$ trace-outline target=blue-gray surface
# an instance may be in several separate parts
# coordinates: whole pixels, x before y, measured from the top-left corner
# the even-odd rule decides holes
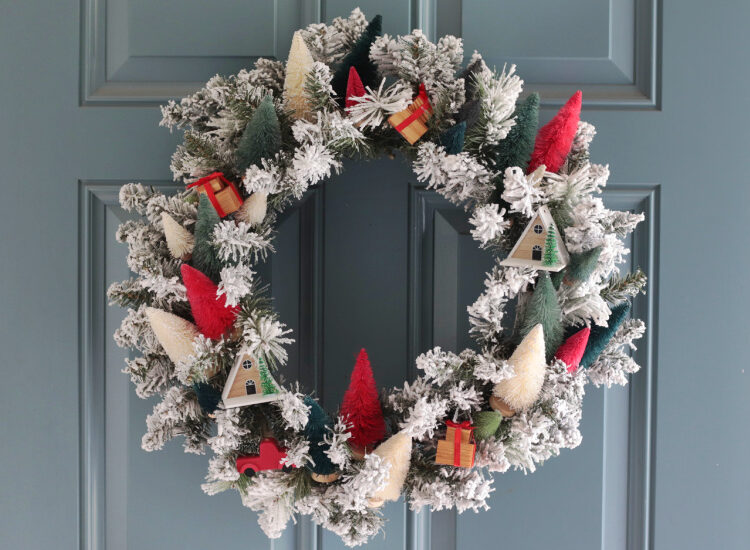
[[[285,56],[293,29],[322,17],[329,20],[359,4],[369,16],[382,9],[387,33],[401,33],[419,25],[429,34],[462,34],[468,52],[477,47],[493,65],[515,61],[522,77],[547,100],[544,118],[577,87],[585,92],[584,118],[599,128],[592,155],[612,168],[608,204],[647,212],[649,219],[632,239],[633,261],[652,276],[651,296],[636,303],[637,313],[651,320],[651,331],[637,353],[646,367],[627,389],[590,390],[586,398],[582,446],[555,458],[530,477],[516,472],[498,477],[488,513],[413,515],[400,502],[387,506],[386,538],[378,537],[366,548],[658,549],[745,549],[750,543],[750,440],[745,420],[750,417],[750,375],[740,353],[746,343],[750,256],[745,253],[750,189],[746,166],[750,139],[748,39],[749,2],[736,0],[709,3],[698,0],[540,0],[485,2],[477,0],[355,1],[341,0],[213,1],[82,0],[75,2],[1,0],[0,5],[0,160],[4,175],[0,205],[0,368],[0,547],[32,549],[342,548],[338,539],[301,521],[271,545],[235,494],[207,497],[199,489],[208,458],[184,455],[178,443],[152,455],[138,448],[151,403],[138,400],[121,370],[123,355],[110,338],[123,312],[107,308],[103,292],[109,282],[126,277],[125,250],[113,240],[121,212],[116,206],[116,187],[125,180],[169,184],[169,157],[179,138],[158,127],[158,101],[187,92],[214,73],[235,71],[259,55]],[[404,162],[383,160],[373,165],[351,164],[283,220],[278,243],[279,254],[266,269],[281,316],[299,333],[286,375],[316,389],[329,408],[336,408],[358,348],[367,347],[382,386],[413,376],[412,356],[433,343],[451,348],[467,346],[465,308],[479,292],[487,260],[470,242],[464,215],[418,185]]]

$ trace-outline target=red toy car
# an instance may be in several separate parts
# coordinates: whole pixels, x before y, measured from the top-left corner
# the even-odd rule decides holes
[[[260,442],[258,455],[243,456],[239,456],[236,461],[236,467],[239,472],[250,476],[260,471],[267,470],[271,470],[286,469],[281,465],[281,460],[286,457],[285,449],[279,446],[275,439],[271,438],[265,438]]]

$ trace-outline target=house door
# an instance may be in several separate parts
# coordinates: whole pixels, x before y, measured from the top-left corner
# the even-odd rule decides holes
[[[707,3],[699,0],[541,0],[482,2],[475,0],[308,0],[187,2],[174,0],[39,0],[32,2],[0,1],[0,161],[4,181],[0,203],[0,345],[2,362],[0,445],[0,530],[4,547],[112,550],[231,548],[341,550],[339,539],[303,521],[289,527],[280,541],[268,542],[235,493],[207,496],[200,490],[208,458],[184,454],[178,441],[153,454],[140,450],[140,439],[154,402],[139,400],[122,371],[124,357],[111,338],[124,312],[106,306],[106,285],[128,277],[125,247],[116,241],[118,187],[129,180],[174,189],[168,162],[181,137],[158,127],[158,104],[191,91],[215,73],[234,73],[260,56],[285,58],[294,28],[346,13],[358,4],[369,16],[382,12],[385,33],[402,34],[419,25],[429,37],[450,33],[462,36],[467,54],[478,48],[492,66],[515,62],[528,90],[541,91],[544,122],[576,88],[584,92],[583,117],[599,129],[591,151],[596,162],[609,164],[612,175],[604,199],[617,208],[645,211],[647,218],[629,243],[631,264],[641,266],[651,277],[650,294],[634,305],[651,329],[635,353],[645,368],[626,389],[587,390],[582,445],[553,459],[531,476],[518,472],[497,476],[490,512],[416,514],[397,501],[383,508],[388,520],[385,537],[376,537],[366,549],[451,550],[484,548],[606,550],[745,548],[750,537],[750,470],[745,466],[750,447],[745,418],[750,417],[750,375],[745,370],[749,259],[732,252],[744,248],[749,185],[745,165],[750,113],[744,106],[750,84],[746,32],[750,3],[740,0]],[[277,251],[264,273],[281,316],[296,332],[285,377],[315,391],[331,412],[339,405],[358,349],[367,347],[380,386],[392,386],[414,376],[414,356],[433,345],[455,350],[469,345],[466,307],[480,292],[489,261],[470,238],[465,214],[418,185],[406,162],[388,160],[348,164],[344,173],[315,190],[281,221]]]
[[[542,247],[539,245],[534,245],[532,249],[532,260],[542,261]]]
[[[248,380],[245,382],[246,394],[248,395],[252,395],[256,394],[256,384],[254,380]]]

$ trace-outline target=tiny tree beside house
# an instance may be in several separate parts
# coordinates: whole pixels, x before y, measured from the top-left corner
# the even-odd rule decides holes
[[[549,224],[544,246],[543,265],[548,266],[553,266],[558,263],[557,249],[554,224]]]
[[[270,373],[267,365],[265,361],[262,357],[258,357],[258,368],[260,375],[260,381],[262,393],[265,395],[273,394],[278,392],[278,388],[273,378]]]

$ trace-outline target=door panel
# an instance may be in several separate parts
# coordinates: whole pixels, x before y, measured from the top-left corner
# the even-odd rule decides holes
[[[234,494],[207,497],[199,491],[208,458],[185,455],[177,443],[158,453],[144,453],[138,444],[152,403],[137,399],[121,370],[123,356],[110,337],[122,313],[106,307],[107,282],[125,277],[124,246],[114,242],[117,187],[128,180],[169,185],[168,159],[180,137],[158,128],[157,102],[189,93],[213,74],[235,72],[262,55],[285,57],[293,30],[310,22],[331,19],[359,5],[369,17],[381,11],[386,33],[403,33],[419,25],[429,37],[450,33],[464,37],[467,55],[476,47],[491,64],[516,63],[528,90],[542,91],[545,121],[576,88],[584,89],[584,118],[600,129],[592,148],[594,161],[611,163],[612,183],[605,198],[612,206],[647,212],[647,221],[632,238],[632,261],[650,275],[649,296],[636,299],[633,312],[650,327],[636,353],[643,369],[626,389],[588,390],[581,446],[553,459],[531,477],[513,473],[497,477],[489,513],[412,513],[400,502],[387,505],[387,539],[378,537],[367,547],[448,550],[481,547],[620,549],[744,549],[750,536],[750,479],[745,462],[750,450],[744,419],[750,416],[750,382],[745,367],[748,258],[743,254],[748,197],[744,165],[750,118],[740,107],[750,86],[745,28],[750,6],[738,0],[708,5],[697,0],[576,0],[565,4],[552,0],[489,3],[472,0],[422,0],[407,2],[278,0],[268,3],[89,0],[62,2],[0,2],[0,103],[0,151],[5,179],[0,210],[0,281],[0,348],[2,352],[0,539],[3,547],[110,549],[237,547],[307,549],[341,548],[341,542],[303,520],[288,529],[280,541],[269,543]],[[263,269],[283,319],[296,332],[285,377],[319,393],[330,411],[338,406],[358,346],[369,347],[380,385],[393,385],[414,376],[413,357],[435,343],[454,350],[469,345],[465,307],[480,291],[487,258],[470,242],[464,214],[417,186],[408,167],[398,160],[356,165],[310,194],[281,222],[276,255]],[[659,285],[659,269],[669,284]]]

